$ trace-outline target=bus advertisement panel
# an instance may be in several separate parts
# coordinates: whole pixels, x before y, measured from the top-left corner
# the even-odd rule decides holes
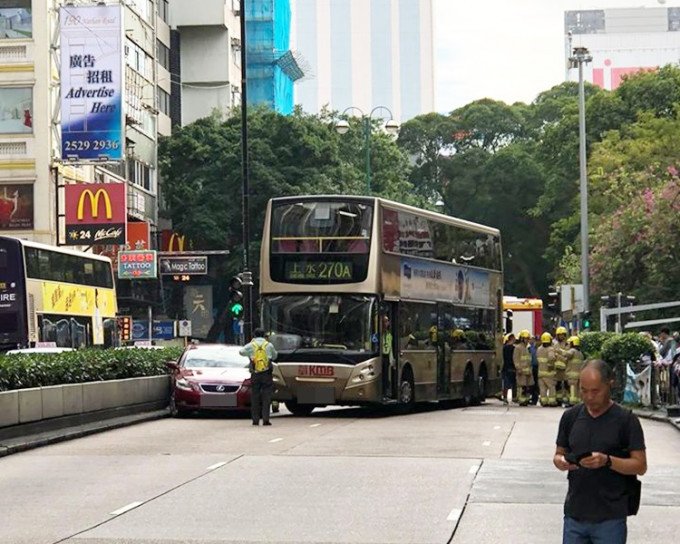
[[[498,230],[378,198],[349,196],[305,196],[273,199],[268,205],[262,246],[260,283],[262,324],[280,354],[274,368],[275,399],[285,401],[292,413],[305,414],[322,405],[409,404],[416,402],[462,400],[469,403],[481,400],[499,388],[502,281],[500,237]]]

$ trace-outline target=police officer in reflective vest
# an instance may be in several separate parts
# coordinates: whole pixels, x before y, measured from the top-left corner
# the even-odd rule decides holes
[[[515,345],[513,356],[513,361],[516,369],[518,396],[518,401],[521,406],[525,406],[529,403],[530,388],[533,382],[531,363],[531,355],[528,349],[528,342],[531,335],[528,330],[522,330],[519,334],[519,343]]]
[[[584,363],[584,357],[580,350],[580,338],[577,336],[571,336],[568,340],[568,344],[569,348],[565,354],[566,364],[566,376],[569,389],[569,395],[567,403],[570,405],[577,405],[581,400],[579,388],[579,376]]]
[[[251,374],[251,413],[253,425],[258,425],[261,417],[264,425],[271,425],[270,418],[270,408],[273,390],[272,363],[278,356],[277,352],[273,345],[264,338],[265,334],[264,329],[256,328],[253,334],[253,339],[240,350],[240,354],[249,358],[250,362],[249,367]]]
[[[555,351],[552,345],[552,337],[549,332],[544,332],[541,336],[541,345],[537,349],[539,393],[541,406],[557,406],[556,392],[555,387]]]

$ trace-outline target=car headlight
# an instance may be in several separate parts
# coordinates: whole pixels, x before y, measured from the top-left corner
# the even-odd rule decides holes
[[[183,378],[178,378],[175,382],[175,386],[179,389],[189,391],[195,390],[193,386],[190,382]]]

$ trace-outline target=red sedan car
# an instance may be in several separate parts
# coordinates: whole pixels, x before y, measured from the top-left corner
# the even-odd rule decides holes
[[[168,362],[167,365],[173,370],[171,391],[170,410],[172,415],[177,417],[192,411],[203,410],[250,410],[251,399],[249,359],[239,354],[240,346],[216,344],[197,344],[188,346],[183,353],[178,362]]]

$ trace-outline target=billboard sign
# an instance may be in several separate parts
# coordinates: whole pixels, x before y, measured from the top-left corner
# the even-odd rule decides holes
[[[123,5],[117,4],[80,6],[66,5],[60,6],[61,99],[62,159],[78,161],[119,161],[124,159],[124,123],[123,100],[124,93],[123,20]]]
[[[32,230],[34,227],[34,209],[33,184],[10,184],[0,186],[0,230]]]
[[[118,254],[118,279],[153,279],[157,277],[156,254],[156,250],[138,250],[136,251],[120,251]]]
[[[94,244],[103,245],[125,245],[127,212],[126,203],[126,183],[109,183],[107,184],[68,184],[64,186],[65,194],[66,245],[90,245]]]
[[[162,275],[203,275],[207,274],[208,262],[207,256],[175,257],[170,257],[162,256],[159,260],[160,271]]]

